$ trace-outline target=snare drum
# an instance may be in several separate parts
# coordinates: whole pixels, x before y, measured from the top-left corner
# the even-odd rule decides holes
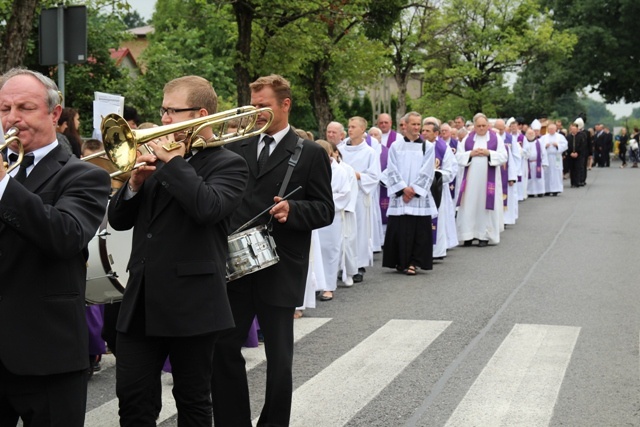
[[[274,240],[269,234],[265,225],[261,225],[242,232],[230,235],[228,241],[229,254],[227,260],[227,280],[231,281],[275,264],[279,261]]]
[[[85,299],[87,303],[96,304],[103,304],[117,302],[122,300],[128,278],[127,265],[132,247],[132,239],[133,229],[122,231],[115,231],[110,228],[106,216],[94,238],[88,244],[89,255],[87,266],[87,278]]]

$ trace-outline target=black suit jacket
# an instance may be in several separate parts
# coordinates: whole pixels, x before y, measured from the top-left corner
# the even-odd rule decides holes
[[[110,179],[105,171],[71,156],[59,145],[40,161],[31,172],[23,185],[11,178],[0,202],[0,359],[10,372],[21,375],[47,375],[81,370],[88,367],[87,348],[87,330],[85,314],[86,248],[104,217],[110,188]]]
[[[116,231],[134,228],[132,251],[128,266],[129,276],[117,324],[117,331],[129,332],[134,312],[138,304],[144,304],[146,315],[146,334],[153,336],[193,336],[229,328],[234,325],[226,291],[226,259],[228,251],[227,241],[229,218],[240,203],[246,186],[248,172],[246,163],[241,157],[222,148],[209,148],[195,154],[189,162],[180,156],[163,165],[147,180],[136,195],[128,200],[124,200],[125,186],[117,193],[109,207],[109,222]],[[144,285],[144,301],[140,300],[141,290]]]
[[[286,223],[282,224],[274,219],[271,223],[273,227],[272,234],[280,260],[277,264],[230,282],[228,288],[230,292],[249,292],[253,285],[263,301],[269,304],[284,307],[294,307],[302,305],[308,268],[311,237],[311,230],[331,224],[334,214],[334,207],[331,186],[331,168],[328,156],[324,149],[314,142],[305,140],[300,158],[294,170],[284,195],[299,186],[303,187],[289,199],[290,210]],[[292,128],[278,144],[271,154],[263,171],[258,174],[257,167],[257,147],[259,136],[228,144],[226,148],[242,155],[246,160],[250,170],[248,186],[242,204],[232,219],[232,232],[272,204],[274,196],[278,194],[288,168],[288,161],[295,150],[298,138]],[[265,213],[253,226],[268,223],[270,215]]]

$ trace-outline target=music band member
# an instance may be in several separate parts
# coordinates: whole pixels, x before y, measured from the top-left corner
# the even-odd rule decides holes
[[[284,180],[290,158],[295,153],[299,138],[289,124],[288,119],[292,101],[290,83],[281,76],[271,75],[257,80],[250,85],[252,106],[272,108],[274,117],[265,134],[232,143],[225,146],[231,151],[241,154],[247,161],[250,170],[248,186],[240,207],[232,219],[233,231],[273,203],[278,203],[269,213],[262,216],[258,222],[263,224],[270,222],[280,261],[276,264],[228,283],[227,288],[236,327],[221,333],[214,355],[212,386],[213,407],[215,426],[252,426],[248,386],[244,359],[240,350],[255,316],[264,335],[267,364],[267,383],[265,401],[258,425],[284,426],[289,424],[292,394],[293,318],[295,308],[303,304],[312,230],[331,224],[334,213],[331,185],[331,169],[328,157],[322,147],[310,141],[304,140],[300,157],[284,194],[299,186],[303,187],[287,201],[281,201],[277,195]],[[264,126],[267,118],[260,116],[256,126]],[[269,152],[259,155],[264,146]],[[259,169],[258,163],[265,164]]]
[[[240,203],[246,185],[248,172],[246,162],[238,155],[221,147],[204,149],[185,157],[185,145],[181,142],[179,149],[168,151],[155,142],[148,142],[155,154],[139,155],[137,161],[148,164],[134,170],[127,184],[116,194],[109,207],[109,222],[116,231],[134,228],[132,250],[128,266],[129,276],[117,323],[117,343],[116,388],[121,426],[155,426],[157,411],[155,390],[166,357],[170,357],[174,384],[173,389],[180,426],[211,426],[212,421],[210,392],[211,362],[218,331],[232,327],[234,323],[226,293],[226,262],[229,219]],[[215,113],[217,109],[217,96],[211,84],[200,76],[186,76],[171,81],[165,85],[161,112],[163,124],[177,123]],[[199,133],[207,140],[212,136],[212,129],[208,127]]]
[[[87,395],[88,346],[85,313],[85,295],[87,247],[104,217],[110,188],[109,176],[105,171],[79,160],[63,149],[56,139],[56,125],[62,110],[59,92],[53,81],[39,73],[24,69],[12,69],[0,77],[0,115],[3,128],[18,127],[20,140],[26,154],[20,166],[8,173],[0,160],[0,292],[0,426],[16,426],[20,417],[27,427],[83,427]],[[6,151],[9,164],[18,150],[18,144],[12,143]]]

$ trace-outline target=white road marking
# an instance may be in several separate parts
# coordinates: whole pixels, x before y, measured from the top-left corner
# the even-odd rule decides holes
[[[447,427],[490,426],[545,426],[549,424],[562,382],[580,331],[578,327],[516,324],[487,364],[447,422]]]

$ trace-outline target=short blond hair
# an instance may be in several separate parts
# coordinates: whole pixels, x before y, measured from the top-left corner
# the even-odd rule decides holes
[[[366,130],[368,126],[368,124],[367,120],[360,116],[354,116],[349,119],[349,122],[354,121],[358,121],[363,127]]]
[[[216,92],[210,82],[199,76],[191,75],[177,78],[172,80],[165,84],[163,91],[165,93],[169,92],[182,91],[186,92],[187,96],[187,102],[190,108],[202,108],[206,109],[209,115],[217,112],[218,104],[218,100]]]

